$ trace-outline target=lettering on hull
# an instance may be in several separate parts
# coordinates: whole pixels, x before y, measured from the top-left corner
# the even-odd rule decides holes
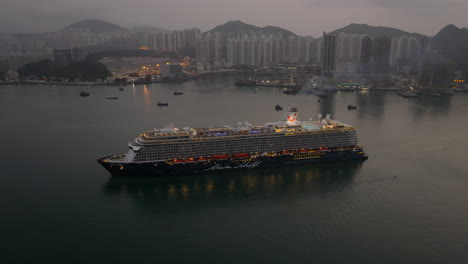
[[[263,161],[256,161],[252,162],[244,162],[236,166],[232,166],[228,165],[217,164],[209,168],[205,169],[205,171],[225,170],[228,169],[238,169],[242,168],[251,169],[258,167],[259,167],[262,162]]]

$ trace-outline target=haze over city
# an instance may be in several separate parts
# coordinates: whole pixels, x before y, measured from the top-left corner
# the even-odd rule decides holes
[[[65,0],[61,1],[49,0],[19,0],[2,3],[0,16],[4,22],[0,24],[0,33],[32,33],[58,30],[66,25],[85,19],[98,18],[130,28],[137,26],[154,26],[172,30],[196,27],[206,31],[229,20],[239,20],[259,26],[273,25],[282,27],[301,35],[311,35],[318,38],[323,31],[331,31],[337,28],[353,23],[358,23],[399,28],[409,32],[416,32],[430,36],[435,35],[444,25],[454,24],[460,27],[468,27],[466,16],[468,9],[468,2],[463,0],[448,0],[443,2],[434,0],[292,0],[288,1],[240,0],[236,1],[220,0],[186,0],[164,1],[140,0],[87,0],[77,1]]]
[[[33,0],[5,0],[0,3],[0,137],[3,146],[0,155],[0,264],[165,263],[308,263],[333,264],[468,263],[468,166],[467,159],[468,139],[468,0]]]

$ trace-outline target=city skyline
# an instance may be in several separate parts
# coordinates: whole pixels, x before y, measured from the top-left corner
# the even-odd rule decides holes
[[[468,23],[464,17],[468,8],[468,4],[461,0],[450,0],[444,3],[439,3],[432,0],[421,1],[413,0],[409,1],[393,0],[389,1],[375,0],[334,0],[330,1],[316,0],[293,0],[286,3],[279,1],[269,1],[267,6],[263,1],[258,0],[250,1],[242,0],[234,2],[207,0],[196,1],[181,0],[173,2],[141,0],[132,1],[131,6],[128,1],[120,0],[113,1],[105,0],[92,1],[86,0],[77,3],[66,0],[59,3],[51,0],[44,0],[40,2],[28,0],[20,0],[13,3],[5,3],[0,11],[4,21],[0,26],[0,33],[35,33],[59,30],[65,26],[86,19],[102,19],[129,28],[137,26],[155,26],[170,30],[178,30],[195,27],[199,28],[204,32],[230,20],[241,20],[247,23],[263,27],[268,25],[277,26],[290,30],[299,35],[309,35],[315,37],[320,37],[323,31],[330,31],[354,23],[393,27],[410,32],[415,32],[431,36],[435,35],[442,27],[448,24],[453,24],[459,27],[467,27]],[[265,15],[258,11],[265,10]],[[329,19],[331,13],[334,19]]]

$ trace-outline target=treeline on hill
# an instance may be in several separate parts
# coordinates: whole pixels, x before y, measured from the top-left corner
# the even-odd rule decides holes
[[[105,65],[96,61],[79,61],[63,67],[57,65],[52,61],[46,59],[24,65],[24,66],[17,71],[22,78],[29,77],[42,79],[45,78],[49,79],[54,78],[64,78],[70,80],[90,81],[103,80],[112,75]]]

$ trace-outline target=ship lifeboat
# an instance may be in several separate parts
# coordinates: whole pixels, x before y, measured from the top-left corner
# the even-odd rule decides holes
[[[187,158],[189,159],[185,159],[185,163],[188,164],[194,163],[195,162],[194,158]]]
[[[250,157],[250,155],[246,153],[237,153],[239,154],[234,154],[232,157],[236,159],[245,159]]]
[[[328,148],[326,147],[320,147],[320,151],[324,152],[328,151]]]
[[[309,152],[305,149],[302,149],[298,151],[300,152],[298,153],[302,154],[306,154]]]
[[[184,162],[184,160],[182,159],[174,159],[173,162],[174,166],[175,165],[183,164]]]
[[[216,155],[212,156],[212,159],[215,160],[228,160],[229,158],[229,156],[224,154],[220,155]]]
[[[289,156],[293,155],[293,152],[288,150],[284,150],[279,153],[283,156]]]
[[[197,162],[200,163],[204,163],[208,161],[208,159],[204,157],[201,157],[197,159]]]

